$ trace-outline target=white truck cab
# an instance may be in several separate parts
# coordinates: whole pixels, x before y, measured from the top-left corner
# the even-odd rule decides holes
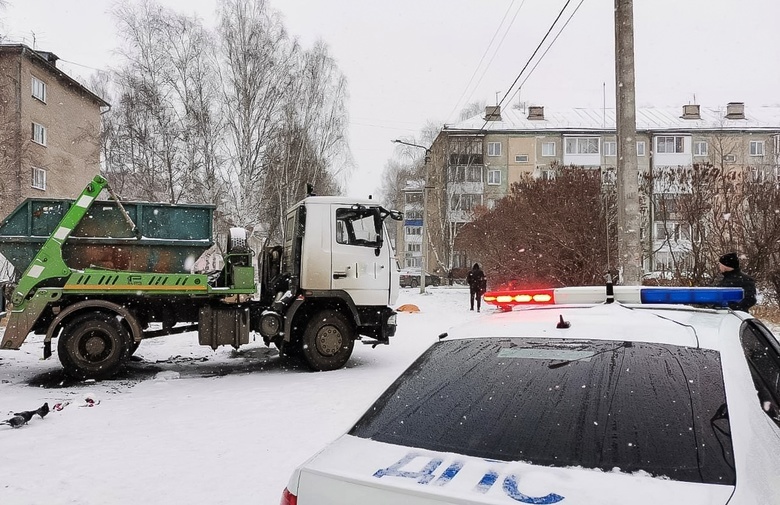
[[[268,248],[263,254],[262,263],[261,293],[272,309],[263,312],[259,326],[265,339],[276,344],[284,353],[302,353],[312,368],[319,370],[338,368],[344,364],[351,354],[354,341],[359,339],[370,345],[387,344],[395,331],[396,314],[390,306],[396,302],[400,286],[400,274],[398,259],[390,241],[385,221],[389,217],[396,220],[402,219],[402,213],[388,210],[372,200],[354,200],[343,197],[309,196],[289,209],[286,216],[283,247]]]

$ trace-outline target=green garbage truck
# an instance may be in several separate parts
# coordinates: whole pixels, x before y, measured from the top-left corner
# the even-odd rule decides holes
[[[384,220],[402,220],[402,215],[369,199],[357,201],[343,197],[308,196],[286,211],[283,243],[264,248],[255,259],[243,228],[232,228],[211,267],[204,269],[199,256],[214,245],[212,225],[213,206],[120,201],[102,176],[95,176],[76,200],[27,199],[0,224],[0,253],[21,273],[18,282],[7,287],[0,350],[18,350],[30,334],[43,335],[43,358],[52,356],[52,340],[57,340],[57,355],[66,372],[76,378],[107,378],[116,373],[144,339],[196,330],[201,346],[246,345],[252,332],[261,335],[266,345],[276,345],[282,354],[301,357],[312,370],[323,371],[341,368],[351,356],[356,340],[370,345],[388,344],[396,329],[396,312],[392,309],[399,292],[399,267]],[[111,199],[97,200],[105,189]]]

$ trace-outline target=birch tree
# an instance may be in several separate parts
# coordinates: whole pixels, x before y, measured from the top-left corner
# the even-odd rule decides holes
[[[221,42],[223,105],[223,114],[228,133],[226,141],[229,160],[225,181],[228,192],[227,210],[233,223],[253,230],[264,221],[262,210],[262,196],[268,172],[268,152],[273,138],[279,128],[285,95],[292,84],[291,68],[295,51],[278,14],[270,10],[265,0],[225,0],[221,6],[219,32]]]
[[[263,207],[265,215],[280,216],[267,232],[269,237],[276,236],[281,229],[284,209],[305,195],[306,184],[312,184],[318,195],[337,194],[340,190],[338,179],[349,170],[351,165],[346,133],[348,122],[346,111],[346,81],[323,43],[318,42],[310,51],[303,51],[296,45],[294,49],[296,63],[291,71],[291,82],[284,100],[279,128],[275,130],[268,154],[268,168],[263,194]]]
[[[217,94],[214,54],[208,49],[214,44],[197,19],[180,15],[150,2],[144,2],[138,5],[122,5],[115,11],[123,41],[121,51],[123,62],[115,74],[116,96],[114,109],[107,119],[106,133],[111,135],[112,150],[106,153],[106,168],[109,178],[127,194],[146,199],[176,203],[180,201],[205,201],[217,203],[221,193],[217,176],[220,161],[217,149],[217,132],[221,126],[214,105]]]

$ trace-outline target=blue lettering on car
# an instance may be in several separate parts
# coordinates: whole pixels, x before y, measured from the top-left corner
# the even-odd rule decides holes
[[[553,493],[551,493],[542,497],[530,497],[520,492],[517,487],[517,477],[514,475],[508,475],[503,482],[503,489],[506,494],[512,498],[523,503],[534,504],[553,504],[559,502],[564,499],[564,497]]]
[[[443,461],[441,458],[431,458],[430,462],[420,471],[401,471],[402,468],[416,458],[424,456],[417,453],[409,453],[394,464],[384,469],[380,469],[375,472],[373,476],[379,478],[387,476],[391,476],[416,479],[421,484],[428,484],[434,477],[433,472],[440,466]]]
[[[442,486],[449,482],[463,467],[463,463],[459,461],[454,461],[449,467],[445,469],[439,477],[431,484],[437,486]]]
[[[494,471],[490,471],[485,474],[477,485],[476,485],[474,490],[483,494],[487,492],[493,485],[497,481],[499,474]]]
[[[451,481],[463,467],[464,463],[457,460],[451,463],[434,482],[434,473],[443,462],[442,458],[425,456],[419,453],[412,452],[403,457],[395,463],[386,468],[377,470],[372,476],[379,478],[386,477],[397,477],[415,479],[420,484],[431,484],[435,486],[443,486]],[[563,496],[553,493],[538,497],[529,496],[521,492],[518,488],[518,476],[511,474],[504,478],[502,485],[503,492],[512,499],[522,503],[541,505],[554,504],[564,500]],[[474,491],[484,494],[488,492],[499,479],[499,473],[490,469],[480,480],[474,488]],[[429,460],[421,470],[411,471],[402,469],[417,458],[425,458]]]

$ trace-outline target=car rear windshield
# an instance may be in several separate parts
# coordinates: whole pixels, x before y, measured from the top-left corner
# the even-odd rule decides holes
[[[490,338],[439,342],[421,356],[377,401],[349,432],[353,435],[387,443],[505,461],[523,461],[538,465],[565,467],[573,466],[631,473],[638,471],[681,481],[734,485],[735,479],[730,433],[719,353],[715,351],[666,345],[612,341],[579,341],[525,338]]]

